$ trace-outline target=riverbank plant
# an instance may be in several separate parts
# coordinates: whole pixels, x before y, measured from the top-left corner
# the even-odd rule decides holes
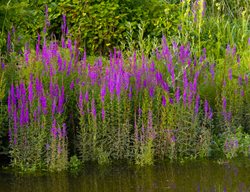
[[[187,159],[208,158],[214,157],[214,151],[218,151],[221,156],[230,159],[241,155],[250,156],[249,121],[249,80],[250,42],[249,21],[245,12],[238,19],[242,21],[238,26],[239,32],[235,31],[236,22],[215,16],[205,17],[206,6],[205,1],[186,1],[181,3],[179,30],[177,35],[172,38],[163,35],[161,39],[156,39],[152,44],[150,35],[145,41],[144,36],[147,24],[143,23],[139,24],[139,41],[133,45],[133,26],[127,37],[127,42],[123,44],[123,50],[116,48],[110,49],[109,55],[89,56],[87,50],[79,46],[79,39],[74,39],[68,32],[66,15],[62,16],[61,37],[57,38],[48,34],[50,23],[46,20],[43,32],[39,33],[34,45],[30,42],[16,48],[15,44],[16,38],[10,33],[7,42],[7,54],[3,58],[4,66],[1,70],[3,86],[0,86],[3,94],[2,101],[5,97],[9,121],[8,126],[9,152],[12,166],[24,170],[46,169],[53,171],[60,171],[68,168],[74,170],[82,163],[93,161],[102,165],[121,160],[127,161],[140,166],[150,165],[159,160],[182,161]],[[99,44],[90,44],[94,50],[99,48]],[[50,18],[46,9],[46,19]],[[207,27],[210,22],[212,27]]]

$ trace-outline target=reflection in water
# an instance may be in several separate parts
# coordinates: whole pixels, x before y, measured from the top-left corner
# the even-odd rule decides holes
[[[220,165],[212,162],[198,162],[186,163],[182,165],[174,164],[166,164],[168,165],[159,164],[151,167],[137,168],[126,166],[101,167],[90,165],[85,167],[83,171],[77,175],[75,175],[68,173],[58,173],[43,175],[25,175],[15,174],[8,172],[0,171],[0,191],[7,192],[13,191],[18,192],[80,192],[100,192],[125,192],[129,191],[133,192],[174,191],[186,192],[201,191],[216,191],[214,192],[230,191],[234,192],[241,191],[243,192],[250,191],[250,159],[247,160],[234,162]]]

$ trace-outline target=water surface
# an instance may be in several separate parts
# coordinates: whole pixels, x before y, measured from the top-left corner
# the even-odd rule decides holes
[[[76,175],[69,172],[48,174],[25,175],[2,170],[0,172],[0,191],[5,192],[86,192],[129,192],[178,191],[182,192],[205,191],[218,192],[222,191],[243,192],[250,191],[250,159],[238,161],[220,164],[211,161],[201,162],[195,161],[182,164],[177,164],[163,163],[148,167],[140,168],[139,169],[134,167],[117,165],[102,167],[91,165],[86,166],[81,172]]]

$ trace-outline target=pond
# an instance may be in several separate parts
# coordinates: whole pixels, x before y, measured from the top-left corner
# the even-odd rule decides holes
[[[0,192],[9,192],[13,191],[18,192],[65,192],[63,191],[71,192],[100,192],[137,192],[170,191],[190,192],[197,191],[212,191],[216,192],[225,191],[231,191],[235,192],[240,191],[250,191],[250,159],[244,159],[231,162],[218,163],[211,161],[194,161],[181,164],[165,163],[155,164],[157,165],[141,168],[137,168],[129,166],[114,165],[103,167],[91,165],[85,166],[83,170],[78,174],[66,173],[35,174],[37,175],[19,174],[4,170],[0,170]]]

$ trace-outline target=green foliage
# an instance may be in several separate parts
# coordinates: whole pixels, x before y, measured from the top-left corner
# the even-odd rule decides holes
[[[249,149],[250,143],[250,139],[249,134],[245,134],[242,130],[242,127],[238,127],[235,132],[226,132],[223,138],[224,142],[223,151],[226,157],[226,158],[231,159],[236,157],[240,155],[242,156],[249,157],[250,153]]]
[[[81,165],[81,162],[75,154],[74,156],[70,157],[69,163],[69,167],[68,165],[70,171],[74,172],[78,171]]]

